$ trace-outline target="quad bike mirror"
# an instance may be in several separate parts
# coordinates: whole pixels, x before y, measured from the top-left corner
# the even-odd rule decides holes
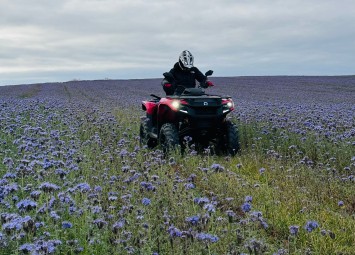
[[[163,75],[169,82],[173,82],[174,78],[172,74],[170,72],[167,72],[163,73]]]
[[[213,74],[213,70],[208,70],[205,74],[205,76],[211,76]]]

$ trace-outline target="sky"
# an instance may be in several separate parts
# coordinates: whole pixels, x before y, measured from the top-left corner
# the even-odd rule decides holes
[[[183,50],[190,50],[195,58],[195,65],[203,72],[212,69],[215,76],[307,75],[355,75],[355,0],[221,0],[217,1],[207,0],[70,0],[0,0],[0,85],[23,84],[77,80],[112,79],[137,79],[162,77],[162,73],[170,70]]]

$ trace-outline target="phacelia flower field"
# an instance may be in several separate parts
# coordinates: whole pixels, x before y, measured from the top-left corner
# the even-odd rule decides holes
[[[185,154],[173,153],[166,158],[159,148],[153,150],[141,146],[139,140],[139,124],[144,113],[141,109],[141,101],[149,98],[151,93],[163,96],[160,79],[80,81],[0,87],[0,254],[354,254],[355,238],[355,76],[323,77],[286,77],[246,77],[210,78],[216,85],[207,92],[232,96],[237,109],[229,116],[238,126],[241,148],[235,157],[212,155],[208,149],[198,154],[190,147]]]

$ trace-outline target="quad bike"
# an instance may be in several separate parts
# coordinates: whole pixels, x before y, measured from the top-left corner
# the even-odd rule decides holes
[[[176,91],[180,91],[171,96],[161,97],[151,94],[153,99],[142,102],[142,109],[146,112],[146,116],[142,118],[140,129],[140,139],[141,145],[151,148],[160,145],[165,154],[179,146],[186,149],[186,141],[200,149],[207,148],[212,148],[218,154],[226,154],[235,155],[239,149],[239,139],[237,126],[225,117],[234,110],[234,104],[232,98],[228,96],[207,95],[201,88],[185,88],[178,85]],[[168,80],[172,80],[173,78],[170,73],[164,73],[164,77]],[[206,77],[212,75],[213,71],[211,70],[205,73]]]

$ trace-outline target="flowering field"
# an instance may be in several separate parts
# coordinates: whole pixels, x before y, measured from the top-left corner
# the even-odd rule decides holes
[[[222,157],[209,154],[209,150],[197,155],[192,149],[184,155],[173,154],[165,158],[159,149],[149,150],[140,146],[138,134],[141,112],[141,101],[149,98],[149,94],[164,95],[158,79],[119,81],[114,80],[37,84],[0,87],[0,254],[354,254],[355,237],[355,76],[336,77],[255,77],[211,78],[216,86],[208,91],[214,94],[227,94],[234,98],[236,109],[230,117],[238,125],[242,150],[236,157]]]

